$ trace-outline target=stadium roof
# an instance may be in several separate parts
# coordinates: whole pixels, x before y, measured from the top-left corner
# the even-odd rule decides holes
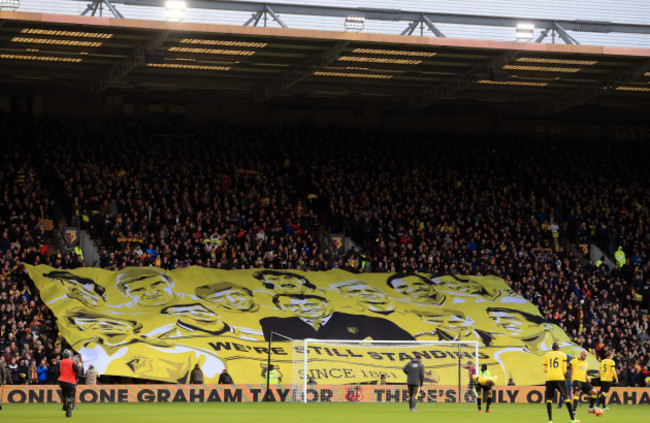
[[[583,104],[650,109],[650,49],[508,42],[327,31],[183,23],[0,11],[0,86],[5,93],[40,93],[75,92],[97,94],[104,92],[132,96],[162,95],[179,99],[225,99],[244,102],[277,101],[288,98],[355,100],[397,109],[419,109],[435,103],[486,101],[525,114],[550,114]]]

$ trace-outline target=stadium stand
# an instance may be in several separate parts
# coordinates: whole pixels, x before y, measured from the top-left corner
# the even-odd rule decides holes
[[[196,265],[222,269],[257,268],[366,271],[499,276],[539,308],[546,319],[563,327],[571,339],[597,355],[607,347],[616,348],[621,382],[630,386],[643,385],[650,365],[648,308],[640,299],[648,284],[650,245],[648,225],[647,145],[600,143],[589,140],[525,140],[495,136],[451,136],[401,132],[379,132],[305,126],[275,127],[246,127],[223,123],[180,127],[172,137],[160,125],[132,121],[48,120],[20,123],[2,119],[0,123],[10,153],[0,158],[4,197],[0,217],[0,347],[14,384],[57,380],[50,374],[41,378],[41,368],[57,359],[65,341],[59,338],[54,319],[20,265],[44,263],[59,268],[74,268],[85,264],[69,251],[50,252],[43,219],[78,224],[90,233],[100,247],[100,262],[91,264],[114,270],[130,266],[157,266],[167,269]],[[622,266],[597,265],[580,254],[579,244],[597,244],[611,259],[620,246],[628,258]],[[356,242],[358,250],[340,251],[320,241],[323,233],[344,233]],[[36,380],[28,366],[36,365]],[[559,233],[558,250],[553,233]]]
[[[60,352],[60,343],[54,317],[46,306],[39,299],[37,290],[24,271],[22,263],[49,264],[59,267],[63,265],[60,259],[50,256],[47,244],[48,235],[42,222],[44,218],[60,214],[49,200],[49,195],[41,183],[33,165],[37,162],[29,154],[29,141],[18,125],[9,125],[6,119],[1,119],[0,126],[4,141],[2,146],[3,152],[0,162],[0,180],[2,184],[3,199],[0,205],[0,339],[1,362],[9,369],[10,383],[33,383],[56,382],[56,377],[47,370]]]

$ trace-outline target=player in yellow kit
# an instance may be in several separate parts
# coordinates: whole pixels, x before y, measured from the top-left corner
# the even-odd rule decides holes
[[[606,406],[606,396],[612,386],[613,385],[618,383],[617,372],[616,373],[615,363],[613,359],[614,354],[613,350],[608,350],[605,359],[601,361],[599,370],[600,376],[600,382],[601,390],[596,404],[597,408],[600,405],[603,410],[609,410]]]
[[[552,346],[552,351],[547,353],[544,358],[544,371],[547,376],[545,397],[547,406],[547,410],[549,418],[549,423],[552,423],[552,404],[554,395],[556,390],[560,392],[564,398],[570,417],[572,423],[581,423],[575,419],[573,409],[565,379],[565,375],[567,368],[567,358],[565,353],[559,351],[559,345],[556,341]]]
[[[474,375],[472,378],[476,386],[477,392],[477,399],[478,411],[482,413],[481,406],[481,391],[482,393],[483,400],[486,405],[486,413],[491,413],[490,407],[492,399],[492,388],[496,382],[497,376],[482,376]]]
[[[591,380],[587,373],[588,369],[587,356],[588,354],[586,350],[582,350],[579,358],[574,358],[571,362],[574,397],[573,406],[576,411],[581,392],[590,395],[590,400],[589,405],[588,414],[592,414],[595,412],[594,405],[598,394],[591,384]]]

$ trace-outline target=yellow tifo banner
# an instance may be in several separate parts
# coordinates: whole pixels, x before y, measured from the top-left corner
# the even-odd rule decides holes
[[[199,267],[191,267],[170,271],[152,267],[127,268],[117,272],[94,268],[63,270],[41,265],[27,267],[30,276],[40,291],[42,299],[55,314],[62,335],[83,358],[85,369],[92,363],[99,373],[181,383],[189,382],[191,372],[197,365],[203,371],[205,383],[217,383],[225,368],[235,383],[249,384],[262,383],[266,380],[269,335],[274,332],[271,355],[280,384],[308,377],[319,384],[404,383],[401,367],[417,353],[423,354],[428,383],[446,385],[469,384],[469,370],[478,362],[473,352],[448,350],[432,345],[386,345],[383,350],[369,349],[366,343],[356,346],[348,344],[320,348],[310,343],[307,375],[302,370],[303,353],[283,338],[304,339],[419,341],[453,340],[478,341],[480,348],[478,363],[487,365],[492,375],[499,375],[499,383],[540,384],[545,380],[541,361],[553,342],[559,342],[563,351],[577,357],[580,350],[557,325],[546,323],[535,306],[513,292],[502,279],[491,277],[434,276],[429,274],[351,273],[339,270],[312,272],[259,269],[225,271]],[[597,361],[590,355],[588,368],[597,370]]]

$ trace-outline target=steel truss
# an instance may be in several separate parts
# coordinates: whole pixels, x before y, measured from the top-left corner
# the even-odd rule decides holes
[[[650,34],[650,25],[616,23],[604,21],[539,19],[535,18],[488,16],[479,15],[407,11],[399,9],[336,7],[332,6],[302,5],[283,3],[256,2],[225,0],[186,0],[187,8],[250,12],[252,16],[244,22],[243,26],[267,25],[269,20],[273,21],[283,28],[289,28],[280,16],[285,15],[295,15],[345,18],[350,17],[359,17],[369,21],[410,22],[400,35],[412,35],[419,26],[419,35],[424,35],[424,27],[437,37],[445,37],[444,33],[435,24],[451,24],[515,28],[521,22],[532,23],[536,29],[545,28],[535,42],[540,43],[551,33],[553,37],[556,33],[566,44],[580,44],[576,39],[566,31],[605,33]],[[120,4],[131,6],[165,7],[165,0],[93,0],[82,14],[92,11],[93,16],[103,3],[116,17],[124,18],[112,4]]]
[[[99,12],[99,16],[103,16],[103,8],[106,7],[111,13],[114,17],[119,18],[124,18],[124,16],[113,6],[109,0],[94,0],[87,4],[86,9],[80,14],[83,16],[88,14],[89,12],[91,16],[95,16]]]

